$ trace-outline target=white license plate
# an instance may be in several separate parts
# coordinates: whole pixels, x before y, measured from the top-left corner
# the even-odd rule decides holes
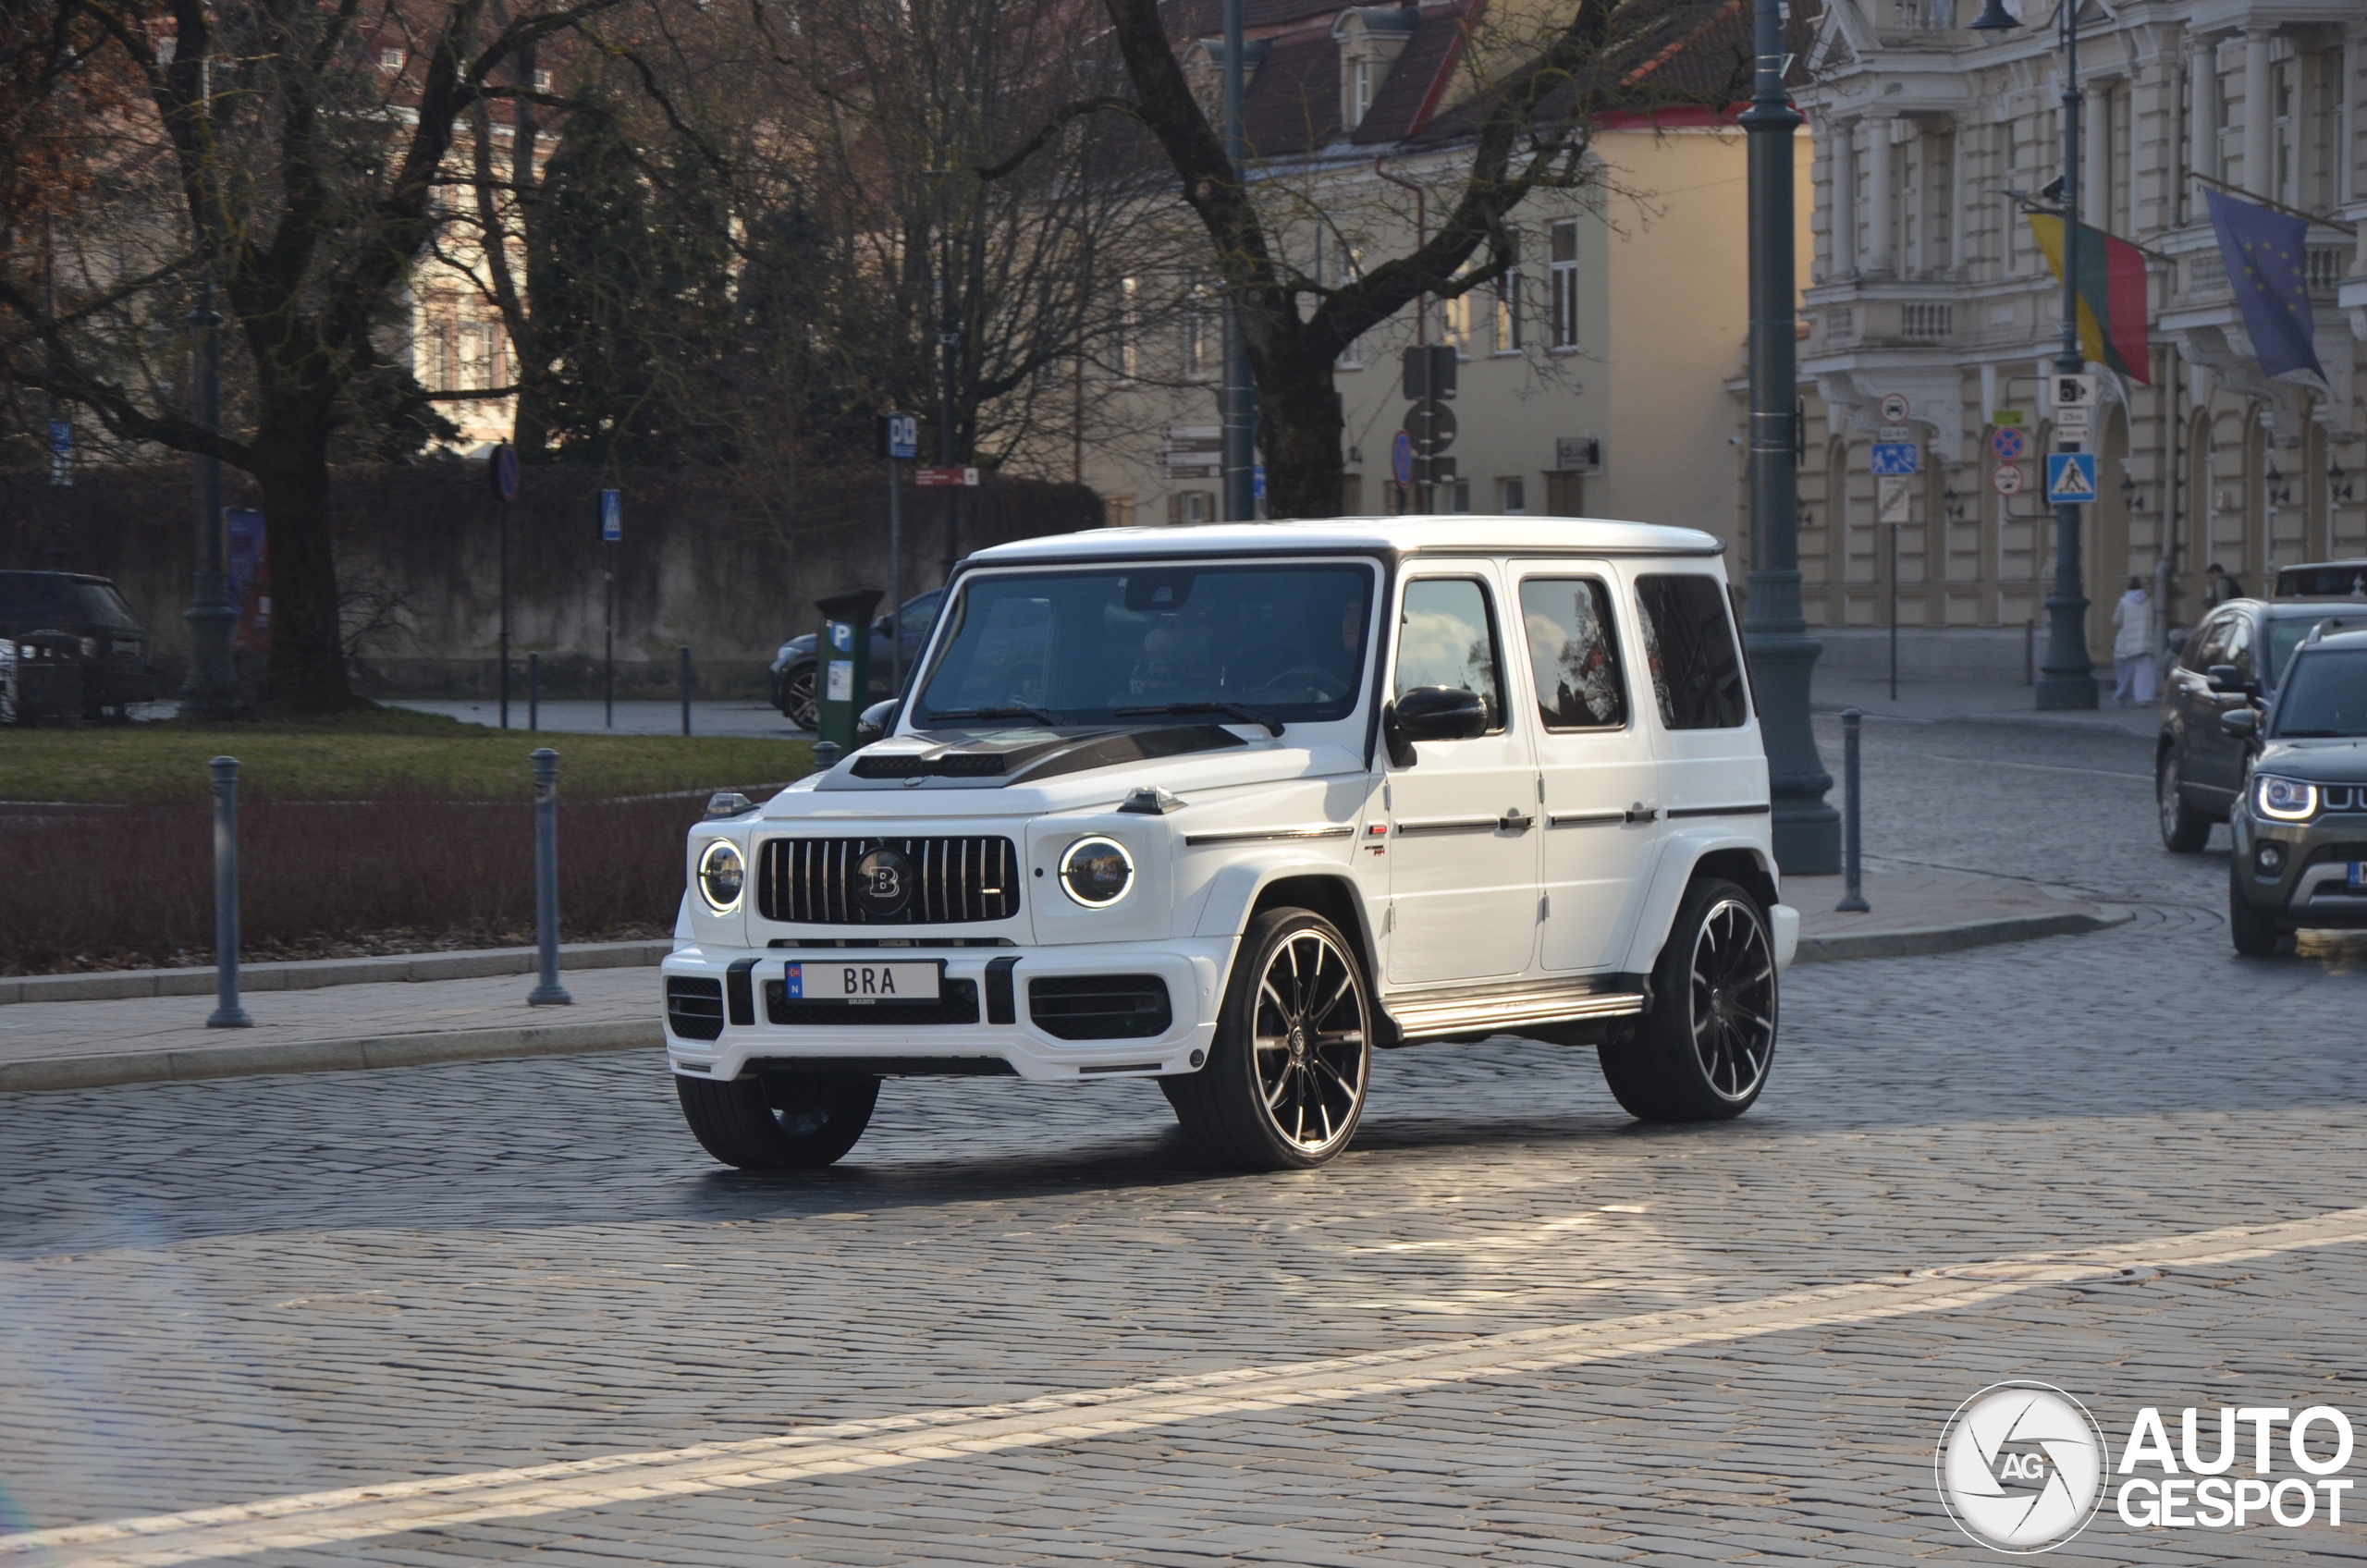
[[[786,964],[786,987],[788,999],[865,1001],[932,1001],[939,999],[942,964],[935,962],[802,961]]]
[[[2349,866],[2348,886],[2352,890],[2367,889],[2367,862],[2351,862]]]

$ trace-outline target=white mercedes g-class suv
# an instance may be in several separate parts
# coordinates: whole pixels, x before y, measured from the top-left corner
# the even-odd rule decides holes
[[[1219,1163],[1255,1170],[1316,1166],[1348,1145],[1364,1108],[1373,1048],[1513,1035],[1561,1048],[1592,1045],[1619,1103],[1648,1121],[1731,1118],[1761,1093],[1777,1037],[1778,978],[1797,940],[1771,851],[1768,771],[1715,537],[1690,530],[1585,520],[1453,517],[1098,531],[991,547],[961,562],[904,699],[874,742],[756,807],[729,798],[688,836],[688,892],[664,973],[668,1057],[690,1128],[718,1160],[753,1170],[828,1165],[861,1136],[883,1077],[963,1073],[1047,1080],[1155,1077],[1191,1138]]]

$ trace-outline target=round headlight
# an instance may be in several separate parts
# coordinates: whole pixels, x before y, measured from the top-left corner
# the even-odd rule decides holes
[[[700,856],[696,880],[702,899],[716,914],[729,913],[738,907],[745,881],[743,859],[736,846],[729,840],[717,839],[710,842]]]
[[[1125,847],[1108,838],[1093,837],[1075,841],[1064,851],[1059,865],[1059,877],[1065,891],[1076,902],[1089,908],[1106,908],[1124,897],[1134,878],[1134,864]]]
[[[2318,791],[2313,784],[2275,776],[2263,775],[2257,779],[2255,800],[2262,814],[2272,818],[2291,821],[2306,819],[2315,814],[2318,804]]]

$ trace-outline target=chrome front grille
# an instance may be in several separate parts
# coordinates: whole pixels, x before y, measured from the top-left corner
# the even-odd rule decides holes
[[[2367,785],[2327,785],[2320,787],[2324,811],[2329,813],[2343,813],[2367,812]]]
[[[777,839],[764,841],[759,855],[755,909],[764,919],[792,924],[877,925],[926,925],[987,922],[1012,918],[1020,909],[1020,861],[1012,840],[998,837],[886,837],[882,838]],[[865,855],[882,848],[901,852],[912,868],[913,885],[903,908],[886,915],[865,907],[854,887],[856,868]]]

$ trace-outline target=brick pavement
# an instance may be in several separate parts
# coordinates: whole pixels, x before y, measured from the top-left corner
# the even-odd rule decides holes
[[[2141,741],[1870,725],[1870,847],[1898,864],[1975,867],[2137,907],[2138,921],[2089,937],[1796,970],[1774,1082],[1749,1117],[1712,1129],[1638,1130],[1616,1113],[1588,1055],[1500,1042],[1385,1055],[1365,1134],[1341,1164],[1303,1177],[1220,1178],[1194,1168],[1148,1086],[898,1082],[847,1166],[804,1179],[720,1173],[688,1141],[653,1062],[631,1055],[72,1091],[0,1100],[0,1501],[25,1528],[699,1442],[1689,1307],[1726,1305],[1924,1267],[2309,1216],[2358,1202],[2367,1161],[2354,937],[2268,963],[2235,959],[2214,912],[2225,858],[2174,859],[2153,848]],[[2116,1437],[2137,1404],[2347,1403],[2366,1256],[2354,1246],[2171,1269],[2130,1284],[2054,1286],[1907,1320],[1807,1329],[1637,1357],[775,1485],[248,1556],[255,1563],[971,1562],[1972,1562],[1931,1492],[1931,1444],[1956,1403],[1999,1376],[2041,1376],[2087,1398]],[[2351,1530],[2133,1532],[2107,1514],[2061,1561],[2324,1561],[2361,1554]]]

